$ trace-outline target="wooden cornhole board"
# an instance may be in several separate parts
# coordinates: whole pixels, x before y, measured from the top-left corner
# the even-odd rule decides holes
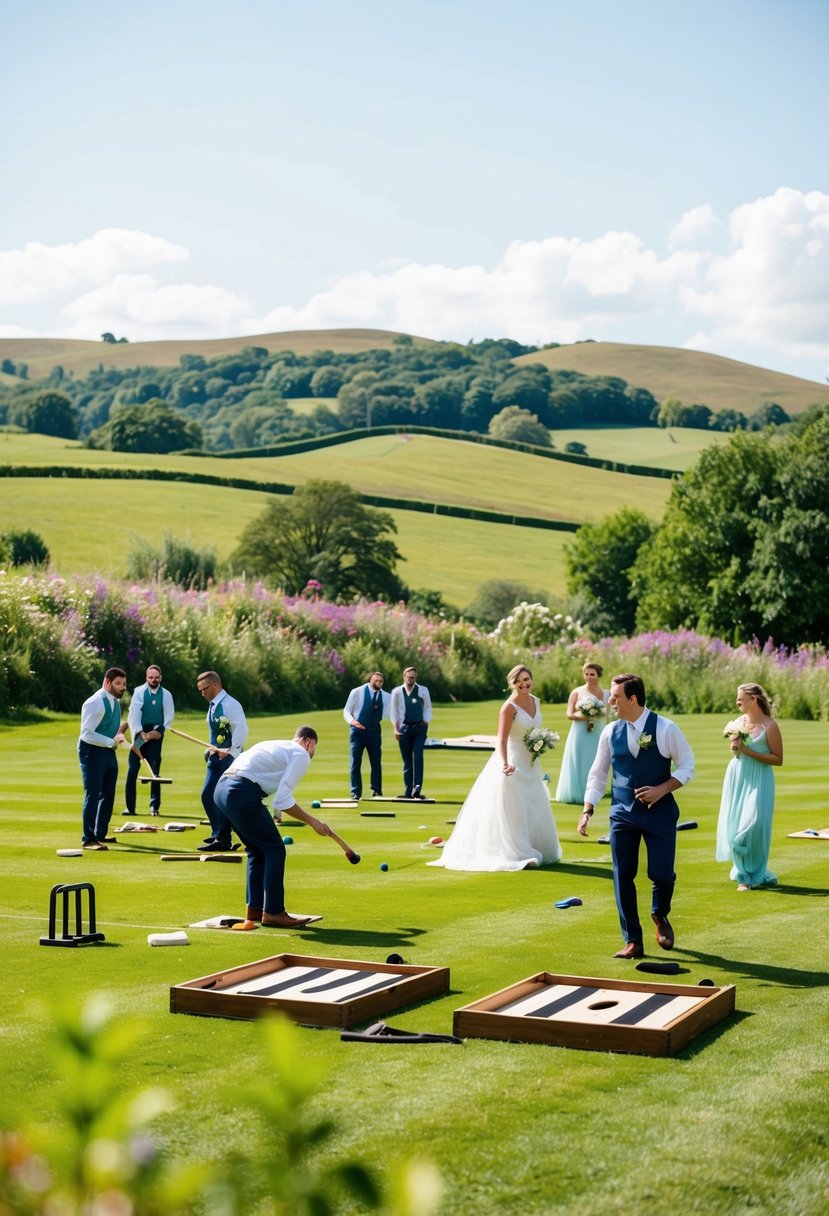
[[[170,990],[170,1008],[172,1013],[187,1013],[246,1020],[254,1019],[278,1008],[299,1024],[342,1029],[449,991],[449,968],[380,963],[291,954],[281,954],[173,986]]]
[[[470,736],[442,739],[426,739],[425,750],[441,748],[448,750],[471,751],[494,751],[497,743],[497,737],[493,735],[474,735]]]
[[[735,987],[730,985],[719,988],[568,976],[541,972],[455,1011],[453,1033],[463,1038],[482,1038],[559,1045],[573,1048],[665,1056],[673,1056],[704,1030],[728,1017],[735,1008]]]
[[[820,839],[829,840],[829,828],[819,829],[820,830],[808,829],[794,832],[787,834],[791,838]]]

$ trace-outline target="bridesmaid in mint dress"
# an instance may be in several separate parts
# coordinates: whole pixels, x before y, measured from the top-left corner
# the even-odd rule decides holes
[[[566,741],[560,774],[554,800],[562,803],[582,805],[589,772],[596,756],[600,734],[607,721],[606,717],[586,718],[576,707],[588,695],[608,705],[609,693],[599,685],[603,669],[598,663],[586,662],[582,668],[585,684],[570,692],[566,713],[572,724]]]
[[[741,684],[737,692],[737,705],[743,716],[735,724],[749,735],[746,741],[737,736],[731,740],[733,756],[725,773],[717,832],[716,860],[733,862],[729,877],[737,883],[738,892],[776,883],[776,877],[768,868],[775,790],[773,768],[783,764],[783,747],[780,729],[772,717],[768,696],[759,684]]]

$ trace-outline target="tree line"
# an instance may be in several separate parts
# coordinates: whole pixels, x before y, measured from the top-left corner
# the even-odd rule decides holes
[[[684,405],[672,396],[660,405],[650,392],[614,376],[589,376],[571,370],[550,370],[540,363],[514,365],[514,358],[540,350],[505,338],[462,345],[448,342],[416,343],[404,334],[390,348],[348,353],[319,350],[306,355],[249,346],[234,354],[210,359],[194,354],[182,355],[177,368],[98,368],[79,378],[57,366],[45,380],[34,382],[19,375],[25,369],[6,359],[4,366],[18,381],[0,384],[0,422],[113,450],[166,452],[194,447],[221,453],[374,425],[423,425],[550,445],[550,430],[608,424],[638,426],[700,426],[723,430],[750,429],[789,420],[775,403],[759,402],[751,418],[735,410],[713,411],[703,404]],[[320,399],[311,412],[299,417],[290,403],[298,398]]]

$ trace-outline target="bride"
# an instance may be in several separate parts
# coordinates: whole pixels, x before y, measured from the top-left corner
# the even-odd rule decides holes
[[[525,732],[541,724],[540,702],[532,693],[532,675],[526,666],[516,666],[508,673],[507,682],[513,693],[500,709],[496,749],[478,777],[459,813],[457,823],[440,859],[427,864],[456,870],[475,871],[513,871],[558,862],[562,853],[540,763],[534,760],[524,741]]]

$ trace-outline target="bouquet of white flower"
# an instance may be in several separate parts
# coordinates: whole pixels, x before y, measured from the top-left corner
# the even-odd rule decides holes
[[[740,720],[735,719],[727,723],[723,730],[723,737],[728,739],[733,742],[739,739],[744,743],[749,739],[749,731],[742,726]]]
[[[560,738],[559,734],[544,727],[536,727],[527,731],[523,737],[524,742],[531,754],[531,760],[533,764],[537,758],[545,752],[553,749]]]
[[[607,706],[605,702],[596,697],[591,694],[586,694],[577,702],[576,709],[586,720],[586,729],[589,733],[594,730],[596,719],[606,715],[607,711]]]

